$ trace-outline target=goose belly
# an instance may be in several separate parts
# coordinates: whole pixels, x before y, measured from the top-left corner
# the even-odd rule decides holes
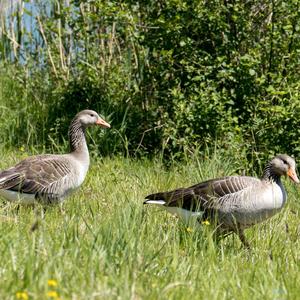
[[[285,191],[282,186],[274,183],[263,190],[259,192],[253,190],[245,194],[243,198],[238,203],[237,201],[231,206],[225,209],[221,209],[219,213],[219,217],[223,223],[226,223],[234,226],[238,224],[242,227],[248,227],[261,222],[271,217],[280,211],[284,205],[286,201],[286,195]]]
[[[76,169],[75,168],[74,172],[76,175],[72,180],[73,185],[72,188],[73,189],[77,189],[84,181],[89,167],[89,163],[85,162],[83,163],[78,161]]]
[[[170,213],[178,216],[181,220],[187,224],[188,224],[194,220],[198,220],[197,219],[202,217],[203,213],[202,211],[196,212],[184,209],[180,207],[170,207],[164,206],[162,207]]]
[[[17,202],[30,205],[36,202],[35,195],[33,194],[18,193],[18,192],[7,190],[0,190],[0,196],[4,198],[9,201],[13,202]]]

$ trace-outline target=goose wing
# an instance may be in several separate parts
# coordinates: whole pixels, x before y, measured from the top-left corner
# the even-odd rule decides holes
[[[241,192],[250,187],[256,184],[259,184],[260,180],[256,178],[244,176],[230,176],[206,181],[187,188],[181,188],[171,191],[147,195],[145,203],[155,203],[155,201],[166,206],[173,207],[180,207],[188,210],[195,211],[211,209],[217,209],[227,202],[237,198],[236,194]],[[241,196],[239,200],[243,200]]]
[[[61,186],[63,182],[71,173],[71,167],[67,160],[63,159],[63,156],[51,155],[39,155],[37,156],[30,157],[22,161],[15,166],[1,172],[0,173],[0,189],[10,190],[22,193],[41,195],[58,195],[62,193],[62,189]]]

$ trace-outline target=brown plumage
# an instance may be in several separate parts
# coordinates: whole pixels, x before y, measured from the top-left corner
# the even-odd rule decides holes
[[[48,154],[29,157],[23,160],[16,165],[6,170],[0,172],[0,195],[4,198],[11,201],[18,201],[29,204],[36,202],[47,203],[57,203],[63,200],[68,194],[81,185],[86,175],[89,165],[89,155],[85,137],[85,130],[88,126],[99,125],[105,128],[109,128],[111,126],[98,116],[98,114],[91,110],[84,110],[77,114],[72,121],[69,130],[69,136],[71,152],[67,154],[59,155]]]
[[[216,223],[218,233],[227,233],[234,232],[238,234],[244,245],[248,246],[243,230],[270,217],[281,210],[286,200],[286,193],[280,179],[281,175],[287,175],[295,182],[299,182],[295,169],[296,169],[295,161],[290,157],[286,155],[277,155],[266,166],[262,179],[244,176],[232,176],[210,180],[194,185],[190,187],[177,189],[172,191],[152,194],[147,196],[144,204],[157,204],[172,213],[176,214],[188,223],[190,218],[196,217],[198,221],[205,220],[209,220]]]

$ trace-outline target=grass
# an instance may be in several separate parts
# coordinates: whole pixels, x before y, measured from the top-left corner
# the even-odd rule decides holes
[[[284,210],[270,220],[251,229],[247,230],[246,234],[252,246],[252,251],[244,250],[236,237],[229,237],[221,241],[218,245],[213,242],[210,226],[203,226],[203,230],[197,231],[192,228],[188,229],[173,216],[155,207],[142,206],[144,196],[152,192],[190,185],[202,180],[213,177],[234,174],[237,165],[213,155],[202,162],[193,156],[188,163],[172,163],[166,169],[159,160],[154,161],[113,158],[95,160],[81,189],[65,201],[62,212],[58,207],[50,207],[47,211],[44,219],[36,231],[29,231],[36,217],[33,209],[26,207],[17,208],[14,204],[3,203],[1,209],[0,233],[1,237],[0,250],[1,255],[0,272],[0,299],[26,299],[27,295],[31,299],[293,299],[297,299],[300,292],[299,281],[300,276],[299,225],[299,206],[297,188],[285,180],[288,196],[288,203]],[[22,153],[3,153],[0,165],[0,170],[9,167],[27,154]]]

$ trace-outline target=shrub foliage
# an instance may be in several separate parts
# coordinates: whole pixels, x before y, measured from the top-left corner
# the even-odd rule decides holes
[[[1,122],[1,136],[6,136],[13,131],[14,135],[8,139],[8,145],[32,144],[36,145],[42,142],[49,146],[58,138],[62,139],[69,121],[78,110],[88,107],[100,111],[111,122],[114,129],[97,138],[101,147],[94,144],[95,151],[104,153],[151,154],[162,151],[166,155],[180,155],[194,149],[203,149],[216,145],[226,153],[246,156],[250,161],[280,152],[285,152],[296,155],[300,154],[298,139],[300,128],[300,102],[299,98],[300,76],[300,9],[298,0],[279,1],[273,0],[268,2],[233,0],[191,1],[177,0],[155,1],[103,1],[99,0],[81,1],[54,0],[51,5],[40,0],[34,4],[20,0],[21,5],[8,8],[2,18],[2,27],[0,32],[1,88],[0,100],[5,116],[11,116],[9,123]]]

